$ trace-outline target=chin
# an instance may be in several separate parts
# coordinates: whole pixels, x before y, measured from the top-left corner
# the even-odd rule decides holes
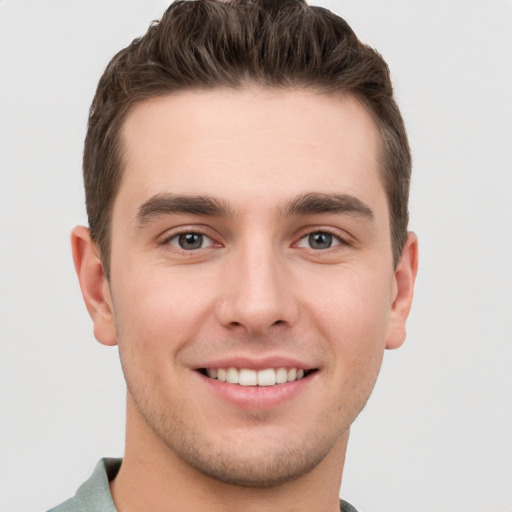
[[[217,446],[214,452],[206,449],[199,450],[192,446],[182,446],[182,457],[197,470],[211,478],[231,485],[254,488],[268,488],[278,486],[297,479],[311,472],[318,466],[331,450],[333,446],[321,446],[314,435],[308,443],[292,447],[279,446],[274,449],[267,447],[263,450],[253,450],[249,453],[233,449],[223,450]]]

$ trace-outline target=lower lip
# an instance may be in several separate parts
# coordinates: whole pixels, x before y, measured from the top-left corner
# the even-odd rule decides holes
[[[242,409],[259,410],[275,408],[291,400],[296,397],[301,393],[311,384],[318,372],[310,374],[296,381],[270,386],[243,386],[220,381],[206,376],[196,371],[195,373],[208,385],[211,391],[218,395],[223,399]]]

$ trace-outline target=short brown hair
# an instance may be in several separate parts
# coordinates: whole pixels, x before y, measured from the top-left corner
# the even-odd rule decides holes
[[[388,66],[378,52],[359,41],[350,26],[341,18],[324,8],[308,6],[304,0],[235,0],[225,3],[208,0],[174,1],[159,22],[153,22],[144,36],[135,40],[112,59],[101,78],[91,107],[85,144],[83,166],[87,211],[92,238],[98,245],[107,277],[109,272],[110,248],[110,228],[112,207],[122,176],[122,149],[119,132],[127,115],[134,105],[147,99],[183,90],[223,87],[239,88],[249,84],[283,88],[304,88],[324,93],[347,93],[355,95],[371,112],[380,130],[382,141],[382,177],[390,208],[391,242],[395,266],[398,261],[407,236],[409,187],[411,168],[411,156],[404,124],[395,101]]]

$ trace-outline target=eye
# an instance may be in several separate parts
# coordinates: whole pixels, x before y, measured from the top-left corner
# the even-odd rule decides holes
[[[318,231],[309,234],[301,238],[296,246],[317,250],[323,250],[328,249],[332,247],[340,245],[342,242],[340,238],[328,232]]]
[[[180,249],[187,251],[191,251],[213,246],[214,244],[213,240],[209,237],[201,233],[193,232],[187,232],[178,234],[169,239],[168,239],[167,243]]]

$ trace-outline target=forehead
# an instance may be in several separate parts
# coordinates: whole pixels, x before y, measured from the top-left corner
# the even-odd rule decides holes
[[[307,192],[346,193],[358,196],[384,195],[379,170],[379,131],[371,116],[358,100],[351,96],[325,95],[305,90],[274,90],[250,88],[241,90],[219,89],[207,91],[187,91],[145,101],[134,107],[127,117],[121,133],[123,145],[123,178],[118,195],[133,203],[134,207],[154,195],[164,193],[214,195],[245,207],[249,202],[260,207]]]

